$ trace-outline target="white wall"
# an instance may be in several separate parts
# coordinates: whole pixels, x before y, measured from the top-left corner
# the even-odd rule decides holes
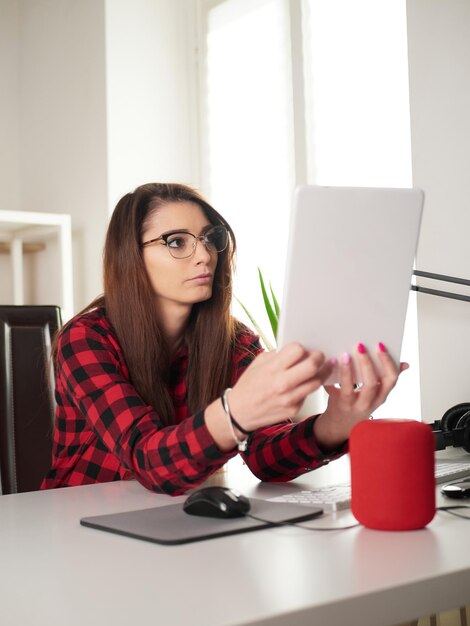
[[[0,209],[8,209],[67,213],[72,214],[75,311],[81,308],[102,291],[101,270],[102,249],[110,210],[121,195],[143,182],[175,180],[198,185],[196,129],[197,125],[196,68],[194,63],[194,27],[193,0],[0,0]],[[52,303],[57,300],[58,269],[52,241],[46,251],[27,256],[25,264],[29,271],[25,288],[28,303]],[[0,258],[0,302],[12,302],[8,258]]]
[[[21,208],[25,210],[70,213],[73,219],[74,273],[76,307],[80,308],[101,291],[101,251],[103,235],[107,219],[105,61],[104,32],[104,0],[20,0],[20,94]],[[36,291],[45,298],[53,268],[44,258],[44,264],[37,273]],[[47,255],[47,261],[51,261],[53,255]]]
[[[78,309],[101,291],[101,248],[107,217],[104,12],[104,0],[2,0],[0,26],[0,78],[2,86],[0,99],[0,127],[7,140],[0,142],[0,161],[1,209],[68,213],[72,215],[75,276],[75,302]],[[59,272],[55,245],[51,240],[46,251],[27,256],[25,266],[31,268],[25,287],[27,303],[54,303],[58,301]],[[2,259],[1,271],[5,279],[0,286],[0,297],[3,303],[11,300],[7,261]]]
[[[19,138],[19,116],[18,105],[19,83],[19,47],[18,42],[19,20],[19,11],[18,0],[1,0],[0,5],[0,190],[0,209],[7,210],[18,210],[20,206],[20,181],[18,136]]]
[[[198,185],[197,150],[195,129],[197,125],[197,97],[195,91],[196,71],[194,49],[195,24],[192,9],[193,3],[185,0],[106,0],[106,15],[108,171],[110,210],[120,197],[142,183],[175,181]]]
[[[469,235],[470,231],[470,114],[470,3],[466,0],[407,0],[413,176],[413,183],[425,190],[426,198],[424,215],[417,260],[417,269],[470,279]],[[430,421],[440,418],[445,410],[454,404],[470,401],[470,380],[467,363],[470,352],[470,304],[422,294],[418,294],[418,303],[422,412],[423,420]],[[419,280],[420,285],[443,290],[470,294],[470,288],[427,280]]]
[[[19,13],[18,0],[1,0],[0,5],[0,210],[20,210],[19,127],[18,95],[19,91],[19,47],[18,43]],[[12,292],[11,267],[9,256],[5,254],[0,254],[0,301],[7,301],[2,298]]]

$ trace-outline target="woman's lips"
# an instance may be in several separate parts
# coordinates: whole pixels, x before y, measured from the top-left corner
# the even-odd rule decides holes
[[[198,284],[207,284],[211,282],[212,280],[212,275],[210,274],[202,274],[190,279],[190,282],[194,282]]]

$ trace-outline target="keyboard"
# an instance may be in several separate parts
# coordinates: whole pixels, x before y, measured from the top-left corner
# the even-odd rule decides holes
[[[276,502],[285,502],[299,504],[303,504],[320,507],[326,512],[334,512],[350,508],[351,500],[351,487],[349,483],[342,483],[333,485],[309,489],[270,498],[267,501]],[[436,484],[440,484],[468,476],[470,475],[470,460],[467,462],[461,462],[438,460],[436,463],[435,472]]]
[[[460,462],[448,460],[437,460],[435,470],[436,484],[441,484],[453,480],[466,477],[470,475],[470,456],[468,461]]]
[[[351,486],[348,484],[337,484],[335,485],[315,488],[269,498],[268,501],[273,502],[279,502],[301,504],[320,507],[326,512],[333,512],[345,509],[350,508],[351,498]]]

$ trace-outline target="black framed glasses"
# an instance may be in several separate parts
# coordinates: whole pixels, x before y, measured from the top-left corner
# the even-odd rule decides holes
[[[143,247],[159,242],[166,246],[172,256],[178,259],[190,258],[195,252],[198,242],[202,241],[209,253],[219,253],[226,249],[229,241],[229,236],[227,228],[221,225],[217,225],[208,229],[204,234],[197,236],[186,231],[172,231],[163,234],[157,238],[146,241],[142,243]]]

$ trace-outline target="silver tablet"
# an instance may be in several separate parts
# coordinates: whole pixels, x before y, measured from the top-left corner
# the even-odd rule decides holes
[[[354,188],[303,186],[295,190],[290,226],[284,288],[277,338],[279,347],[293,341],[300,342],[306,349],[323,351],[327,358],[340,358],[344,352],[349,352],[354,359],[358,342],[364,343],[380,371],[376,353],[378,343],[383,342],[395,361],[399,362],[413,266],[422,214],[424,195],[420,189]],[[336,371],[328,382],[339,382]],[[356,382],[362,382],[356,367]]]

